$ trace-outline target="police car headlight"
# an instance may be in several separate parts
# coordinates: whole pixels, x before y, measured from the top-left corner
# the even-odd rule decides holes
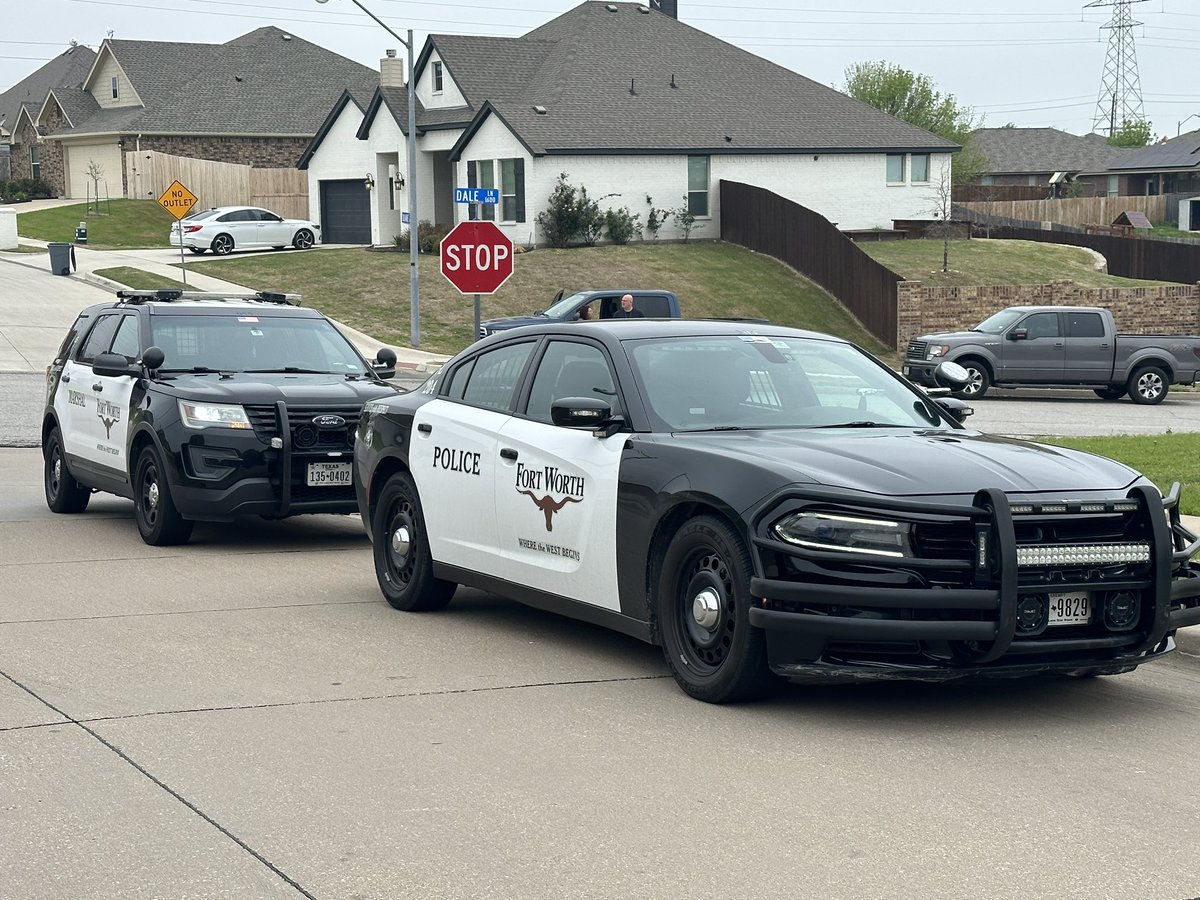
[[[192,428],[221,427],[237,429],[251,429],[251,425],[242,406],[236,405],[200,403],[181,400],[178,403],[180,416],[185,426]]]
[[[891,520],[860,517],[830,513],[806,511],[790,515],[778,521],[773,527],[774,533],[785,542],[810,549],[831,552],[847,552],[894,558],[902,558],[914,556],[911,540],[911,528],[909,524]]]

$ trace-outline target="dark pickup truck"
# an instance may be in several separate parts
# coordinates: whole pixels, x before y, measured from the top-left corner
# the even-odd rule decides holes
[[[969,380],[955,395],[969,400],[982,397],[990,387],[1089,387],[1102,399],[1115,400],[1128,394],[1135,404],[1157,404],[1165,398],[1170,384],[1194,384],[1200,367],[1200,336],[1136,334],[1117,334],[1112,312],[1103,308],[1020,306],[1000,310],[969,331],[922,335],[909,340],[902,374],[921,385],[937,387],[934,371],[939,362],[954,361],[968,370]]]
[[[559,292],[551,306],[544,310],[530,315],[491,319],[480,323],[478,338],[482,338],[497,332],[528,325],[564,322],[582,318],[609,319],[620,306],[620,298],[625,294],[632,294],[635,308],[648,318],[682,318],[677,296],[672,292],[664,290],[629,289],[580,291],[565,297]],[[580,315],[585,306],[590,308],[590,316]]]

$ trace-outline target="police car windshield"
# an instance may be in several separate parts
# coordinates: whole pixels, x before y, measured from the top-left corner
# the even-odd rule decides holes
[[[275,316],[253,309],[241,315],[160,315],[151,317],[152,344],[163,350],[165,359],[160,371],[268,372],[362,374],[366,371],[364,363],[342,334],[326,319]]]
[[[870,427],[875,428],[953,428],[934,404],[872,358],[851,345],[819,339],[749,335],[628,340],[625,344],[651,410],[669,431],[699,431],[786,428]]]

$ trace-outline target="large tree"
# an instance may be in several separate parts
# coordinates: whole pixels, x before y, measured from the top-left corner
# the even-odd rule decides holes
[[[1125,119],[1121,124],[1108,138],[1108,144],[1118,147],[1144,147],[1148,145],[1152,136],[1152,126],[1150,122],[1143,120],[1131,120]]]
[[[985,161],[967,146],[970,134],[983,123],[976,120],[973,108],[959,105],[953,95],[940,93],[928,76],[911,72],[897,65],[880,61],[853,64],[845,70],[844,92],[854,98],[966,148],[953,161],[955,183],[973,178],[981,169]]]

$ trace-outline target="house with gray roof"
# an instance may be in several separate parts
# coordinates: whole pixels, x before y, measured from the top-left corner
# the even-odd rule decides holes
[[[81,80],[49,89],[29,123],[42,136],[43,178],[62,196],[84,198],[93,184],[88,168],[101,170],[100,191],[112,197],[126,196],[130,176],[126,161],[130,151],[157,151],[180,156],[268,167],[291,167],[315,135],[336,99],[347,89],[367,98],[379,82],[376,71],[269,25],[222,44],[207,44],[105,39]]]
[[[1051,192],[1051,178],[1057,173],[1067,173],[1083,196],[1118,196],[1136,192],[1123,189],[1119,179],[1110,173],[1110,166],[1128,155],[1130,149],[1110,146],[1104,136],[1096,134],[1076,135],[1053,128],[998,127],[977,129],[970,137],[968,147],[979,152],[987,162],[978,181],[985,185],[1022,185],[1045,188],[1049,197]]]
[[[724,179],[763,186],[819,212],[842,229],[890,228],[894,219],[923,217],[935,206],[938,182],[948,175],[956,145],[677,20],[674,4],[587,1],[519,38],[430,35],[415,62],[416,135],[407,134],[407,92],[401,59],[383,59],[379,88],[364,107],[342,96],[297,164],[309,172],[309,193],[327,241],[354,240],[383,244],[402,231],[401,211],[408,208],[407,140],[416,142],[418,220],[450,225],[466,217],[492,219],[518,244],[542,243],[536,221],[561,173],[608,209],[626,207],[645,224],[650,208],[687,208],[696,216],[695,237],[719,237],[719,182]],[[456,187],[498,188],[498,206],[454,205]],[[681,236],[674,219],[658,235],[667,239]]]
[[[1129,186],[1128,194],[1200,194],[1200,129],[1168,140],[1131,151],[1110,166],[1111,171],[1120,176]]]
[[[55,57],[0,95],[0,180],[14,179],[41,178],[41,155],[43,148],[34,121],[51,89],[81,85],[96,57],[95,52],[83,45],[74,45]],[[18,138],[19,119],[27,130]]]

